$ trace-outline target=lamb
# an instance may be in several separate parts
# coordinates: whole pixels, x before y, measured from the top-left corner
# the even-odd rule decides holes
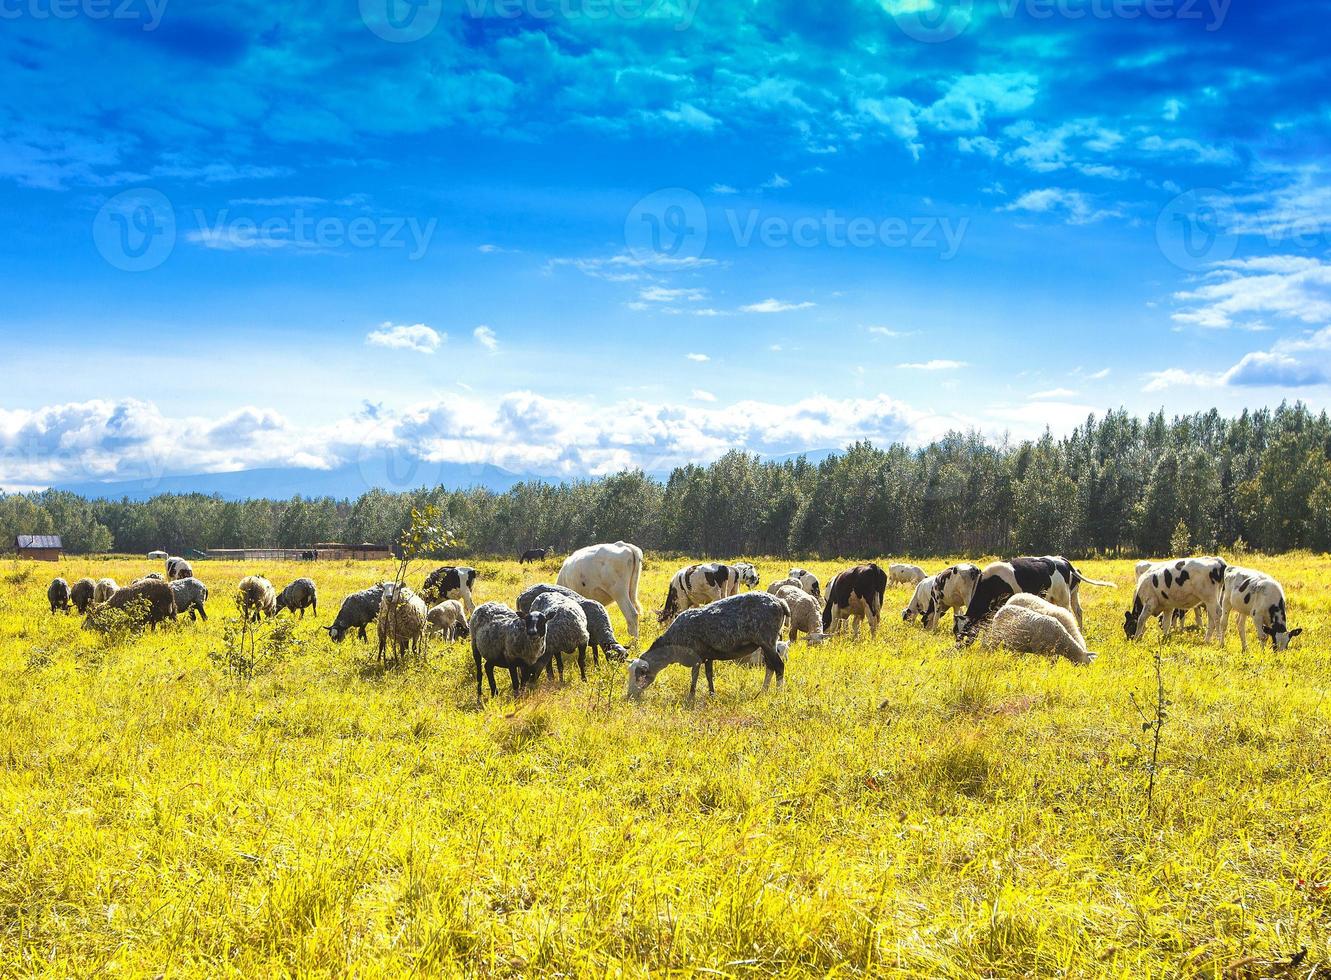
[[[409,651],[424,656],[426,649],[426,627],[428,619],[428,612],[425,602],[408,587],[403,586],[399,589],[385,588],[377,620],[379,662],[385,662],[389,642],[393,645],[394,661],[399,662],[404,654]]]
[[[821,612],[822,604],[820,595],[809,590],[804,581],[793,576],[770,583],[766,590],[769,594],[776,595],[782,588],[794,588],[799,590],[814,599]]]
[[[167,580],[171,581],[180,580],[194,577],[193,569],[189,562],[182,558],[178,557],[169,557],[166,561]]]
[[[447,642],[469,636],[469,628],[463,605],[460,601],[450,599],[442,602],[429,609],[427,616],[427,622],[430,629],[435,633],[442,635]]]
[[[126,610],[135,613],[142,611],[144,621],[155,630],[158,624],[168,619],[176,620],[177,610],[173,593],[165,582],[148,581],[118,589],[103,603],[93,606],[87,614],[83,629],[103,631],[106,627],[106,621],[99,615],[106,609]]]
[[[716,660],[740,660],[760,651],[765,666],[764,691],[775,675],[778,688],[783,686],[788,643],[781,641],[781,633],[791,614],[785,601],[764,592],[748,592],[715,601],[705,606],[683,611],[648,650],[628,665],[628,697],[637,699],[663,668],[671,664],[687,665],[692,671],[690,698],[695,695],[700,669],[706,672],[709,693],[714,694],[713,667]]]
[[[487,602],[476,608],[471,618],[472,649],[476,672],[478,705],[482,700],[482,671],[487,675],[492,698],[498,694],[494,673],[496,667],[508,668],[515,696],[531,681],[544,654],[546,625],[544,614],[533,610],[522,616],[498,602]]]
[[[94,588],[93,599],[94,605],[101,604],[109,600],[119,588],[115,580],[110,578],[104,578],[97,581]]]
[[[548,592],[536,598],[532,605],[532,612],[542,615],[546,618],[545,649],[543,657],[548,675],[553,676],[553,668],[557,666],[561,684],[563,680],[563,657],[576,651],[581,679],[586,682],[586,652],[590,639],[586,617],[580,605],[568,597],[552,592]]]
[[[351,594],[345,598],[332,625],[324,628],[334,642],[340,643],[351,631],[358,631],[360,639],[364,641],[368,640],[366,629],[369,624],[376,621],[386,588],[393,583],[381,583],[368,589]]]
[[[1091,664],[1098,655],[1088,650],[1072,612],[1032,594],[1016,594],[994,614],[985,629],[982,645],[989,649],[1004,647],[1015,652],[1060,655],[1079,665]]]
[[[915,586],[926,577],[926,572],[917,565],[896,563],[889,565],[888,571],[889,575],[889,584],[895,585],[900,584]]]
[[[71,599],[70,586],[65,579],[57,577],[48,585],[47,596],[51,613],[62,611],[68,614],[71,606]]]
[[[280,612],[285,609],[294,612],[299,611],[302,620],[307,607],[317,616],[317,589],[313,580],[303,577],[295,580],[285,587],[277,597],[276,604],[276,611]]]
[[[788,577],[794,580],[807,592],[821,601],[822,597],[818,578],[809,571],[796,567],[789,570]]]
[[[246,576],[240,582],[238,587],[240,608],[243,616],[257,622],[262,615],[270,618],[277,613],[277,597],[275,589],[269,580],[260,576]]]
[[[205,606],[209,593],[206,585],[197,578],[190,577],[166,582],[173,595],[179,616],[188,612],[192,621],[196,620],[196,614],[206,623],[207,617]]]
[[[821,633],[821,606],[817,600],[802,588],[797,586],[781,586],[775,593],[771,593],[786,603],[790,614],[788,641],[793,646],[801,632],[805,634],[807,644],[811,646],[819,644],[828,638]]]
[[[526,589],[518,598],[516,608],[520,615],[529,612],[535,599],[543,594],[554,593],[566,596],[579,604],[587,620],[593,663],[599,666],[599,654],[603,652],[608,662],[612,658],[622,660],[627,659],[628,649],[617,642],[607,609],[600,602],[585,597],[573,590],[559,585],[537,584]]]
[[[93,603],[97,583],[92,578],[84,578],[79,580],[71,587],[70,594],[71,602],[79,614],[85,614]]]
[[[1253,621],[1259,647],[1269,638],[1274,652],[1287,650],[1291,640],[1303,632],[1302,628],[1288,629],[1285,592],[1279,582],[1267,574],[1247,568],[1229,567],[1225,574],[1221,606],[1222,616],[1219,638],[1223,647],[1231,613],[1237,616],[1237,630],[1240,636],[1242,650],[1246,653],[1246,626],[1249,619]]]
[[[911,622],[918,618],[923,619],[928,614],[930,601],[937,576],[929,576],[918,583],[910,601],[902,612],[902,622]]]

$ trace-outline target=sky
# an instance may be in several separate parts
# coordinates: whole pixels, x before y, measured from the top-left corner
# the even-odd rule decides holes
[[[976,429],[996,439],[1062,432],[1107,409],[1184,411],[1331,402],[1331,79],[1321,4],[1190,0],[355,0],[282,4],[229,0],[0,0],[0,211],[9,219],[0,243],[0,488],[278,466],[333,468],[382,451],[568,478],[710,460],[735,447],[769,455],[840,447],[855,439],[918,444],[953,430]]]

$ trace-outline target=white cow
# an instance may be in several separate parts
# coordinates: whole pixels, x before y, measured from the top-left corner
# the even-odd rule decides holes
[[[1163,571],[1165,567],[1173,564],[1179,559],[1171,559],[1157,562],[1147,561],[1138,561],[1135,566],[1135,577],[1137,581],[1149,571]],[[1173,626],[1183,628],[1186,618],[1186,610],[1176,610],[1173,614]],[[1198,628],[1202,628],[1204,611],[1204,606],[1198,606],[1193,609],[1195,616],[1195,624]]]
[[[925,616],[929,607],[929,602],[936,578],[936,576],[928,576],[917,585],[912,598],[902,612],[902,618],[904,622],[913,622],[916,618]]]
[[[926,600],[922,614],[922,625],[927,629],[935,629],[940,623],[943,616],[951,609],[954,616],[954,632],[957,628],[956,619],[958,612],[969,607],[982,572],[979,567],[971,563],[957,563],[932,577],[932,589]]]
[[[1222,612],[1220,640],[1223,645],[1231,613],[1236,615],[1242,650],[1246,652],[1246,628],[1249,618],[1253,621],[1259,647],[1269,638],[1275,651],[1285,651],[1291,640],[1302,633],[1302,628],[1288,630],[1285,594],[1279,582],[1265,573],[1241,567],[1229,567],[1225,574],[1221,604]]]
[[[1175,611],[1204,607],[1208,618],[1205,640],[1220,639],[1220,611],[1222,590],[1227,566],[1220,558],[1188,558],[1151,566],[1138,579],[1132,608],[1125,613],[1124,630],[1128,639],[1137,640],[1144,634],[1147,623],[1151,618],[1162,616],[1161,627],[1166,637],[1171,631]]]
[[[601,544],[585,547],[573,553],[564,561],[557,578],[557,584],[572,589],[584,597],[605,604],[616,603],[623,614],[634,643],[638,642],[640,609],[638,598],[638,588],[643,565],[643,551],[635,545],[621,541],[613,544]]]

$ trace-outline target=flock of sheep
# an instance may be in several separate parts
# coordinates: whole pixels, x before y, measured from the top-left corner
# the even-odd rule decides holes
[[[727,660],[765,668],[764,689],[774,677],[781,687],[790,646],[802,635],[809,646],[820,644],[850,624],[856,636],[863,620],[875,635],[888,585],[914,587],[901,619],[933,630],[950,610],[957,642],[1063,657],[1077,664],[1090,664],[1097,655],[1087,648],[1078,593],[1081,585],[1113,586],[1084,576],[1065,557],[1020,557],[986,566],[958,563],[931,575],[916,565],[863,563],[837,573],[823,589],[815,575],[798,567],[760,592],[757,568],[750,563],[700,563],[681,568],[672,578],[658,619],[666,630],[628,666],[628,695],[637,698],[663,668],[674,663],[691,669],[691,697],[702,674],[714,693],[714,663]],[[564,658],[576,656],[580,677],[586,681],[586,657],[627,660],[628,650],[616,639],[605,603],[619,604],[636,647],[642,551],[619,541],[582,549],[564,561],[557,583],[532,585],[518,596],[514,609],[494,600],[476,606],[472,592],[478,573],[467,566],[442,566],[428,575],[419,594],[401,581],[382,582],[346,597],[327,633],[337,643],[355,633],[366,642],[368,625],[376,625],[380,662],[425,652],[429,638],[470,639],[479,701],[487,678],[491,696],[497,695],[496,670],[508,671],[515,695],[535,683],[541,673],[563,680]],[[1167,635],[1192,610],[1208,641],[1222,642],[1232,615],[1246,651],[1246,624],[1252,620],[1258,639],[1282,651],[1302,630],[1288,628],[1284,588],[1267,574],[1206,557],[1139,563],[1132,608],[1125,614],[1125,636],[1139,640],[1153,618]],[[104,629],[103,610],[133,611],[151,626],[186,613],[207,620],[208,589],[185,559],[167,558],[165,574],[151,573],[121,588],[113,579],[53,580],[46,592],[52,612],[78,610],[88,629]],[[254,621],[283,612],[318,614],[318,592],[312,579],[299,577],[279,592],[268,579],[252,574],[240,580],[236,594],[243,617]]]

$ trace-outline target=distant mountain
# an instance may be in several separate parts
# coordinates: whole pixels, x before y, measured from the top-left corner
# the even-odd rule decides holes
[[[490,464],[437,463],[410,459],[397,461],[391,466],[383,459],[324,470],[294,467],[257,469],[220,473],[167,476],[155,479],[67,484],[55,487],[89,498],[142,501],[158,495],[199,493],[219,496],[226,500],[265,499],[281,500],[296,496],[353,499],[375,488],[398,492],[441,485],[448,489],[482,488],[503,492],[525,479],[531,479]]]
[[[802,457],[806,458],[809,463],[816,466],[824,460],[831,456],[840,454],[842,450],[832,449],[821,449],[796,452],[780,455],[766,455],[761,457],[761,462],[780,464],[797,460]]]

